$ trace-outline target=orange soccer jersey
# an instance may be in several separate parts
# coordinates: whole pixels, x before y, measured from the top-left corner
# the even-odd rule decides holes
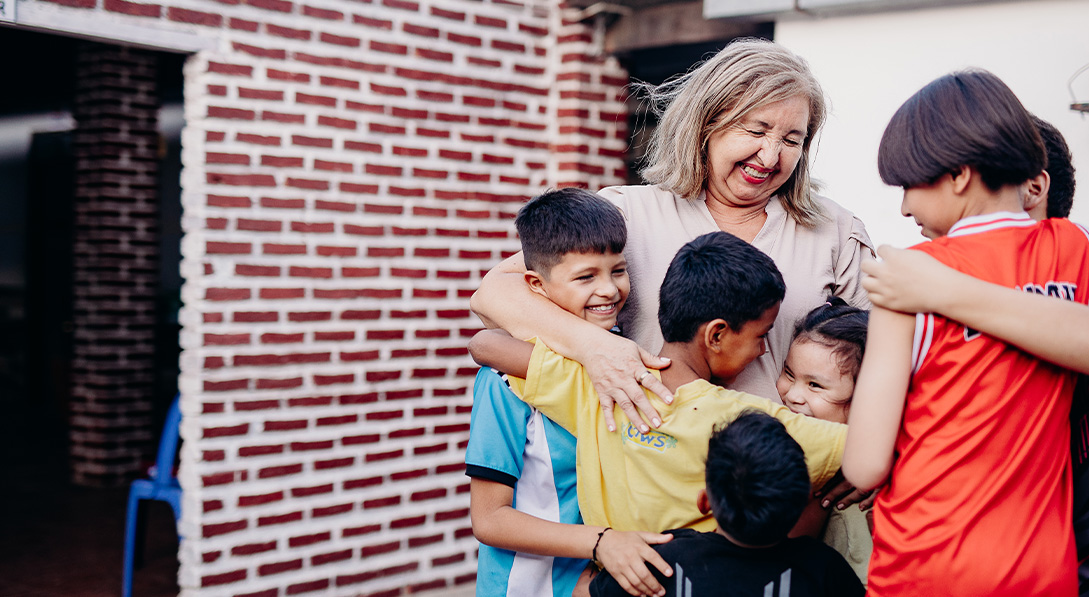
[[[869,575],[870,595],[986,595],[991,596],[1076,595],[1077,586],[1072,524],[1069,414],[1075,375],[938,314],[917,315],[911,380],[889,485],[880,492],[875,510],[874,548]],[[1025,214],[999,213],[963,219],[945,237],[914,247],[963,272],[999,285],[1089,303],[1089,232],[1066,220],[1048,220],[1037,225]]]

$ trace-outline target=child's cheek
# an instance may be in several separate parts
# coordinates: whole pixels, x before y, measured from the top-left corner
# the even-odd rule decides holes
[[[838,416],[836,422],[844,423],[844,424],[848,423],[849,409],[849,404],[837,406],[837,412]]]

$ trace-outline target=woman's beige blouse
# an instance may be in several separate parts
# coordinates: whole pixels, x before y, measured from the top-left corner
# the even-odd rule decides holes
[[[800,225],[785,212],[775,196],[766,207],[767,220],[751,244],[772,257],[786,281],[786,295],[768,340],[769,352],[752,363],[735,381],[731,388],[766,397],[780,403],[775,384],[783,364],[796,323],[831,294],[841,297],[852,305],[869,309],[870,303],[861,284],[861,261],[873,256],[873,246],[861,221],[848,211],[827,198],[816,196],[827,217],[811,229]],[[617,205],[624,212],[628,228],[628,238],[625,251],[631,279],[631,292],[620,318],[622,333],[653,353],[660,351],[664,342],[657,318],[659,288],[669,264],[680,246],[701,235],[719,230],[708,209],[703,195],[694,200],[686,200],[656,185],[606,187],[598,193]]]

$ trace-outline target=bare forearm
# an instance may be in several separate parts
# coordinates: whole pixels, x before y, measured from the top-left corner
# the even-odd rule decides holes
[[[480,542],[499,548],[525,553],[547,556],[590,559],[598,533],[605,527],[598,527],[551,522],[523,513],[511,507],[502,507],[492,512],[482,524],[473,524],[474,533]]]
[[[946,266],[920,251],[896,249],[882,246],[878,251],[884,261],[872,261],[861,266],[868,275],[862,282],[875,306],[906,313],[934,312],[1005,341],[1044,360],[1084,373],[1089,373],[1089,319],[1089,308],[1081,304],[1003,287],[977,279]]]
[[[664,590],[647,567],[653,566],[666,576],[672,575],[672,569],[650,545],[664,543],[672,538],[668,535],[638,532],[623,532],[600,527],[550,522],[513,509],[513,488],[496,482],[475,478],[470,481],[470,515],[474,534],[479,541],[497,548],[538,555],[598,560],[631,595],[664,595]]]
[[[820,499],[811,499],[802,513],[798,521],[790,532],[790,537],[795,537],[806,536],[815,538],[819,538],[826,525],[830,511],[821,507]]]
[[[486,367],[491,367],[508,374],[524,378],[528,376],[528,368],[532,355],[533,345],[525,341],[515,339],[503,330],[485,330],[476,334],[470,342],[468,347],[470,354],[477,363]]]
[[[614,404],[618,404],[631,421],[644,420],[657,427],[662,418],[649,402],[637,381],[648,367],[661,368],[668,366],[668,361],[651,355],[634,344],[564,310],[531,290],[525,279],[525,268],[520,253],[495,267],[487,274],[469,304],[487,326],[500,327],[516,338],[525,339],[536,336],[555,352],[584,365],[593,382],[601,402],[607,427],[612,431],[616,429],[612,411]],[[672,393],[656,378],[645,375],[647,388],[667,402],[672,401]],[[650,427],[642,423],[641,430],[646,432]]]
[[[868,333],[867,348],[857,382],[849,420],[842,470],[846,479],[859,489],[870,490],[887,480],[893,464],[895,441],[898,434],[910,378],[911,345],[914,328],[913,316],[877,308],[871,314]]]
[[[942,315],[1007,342],[1039,358],[1082,373],[1089,373],[1089,307],[1075,302],[1006,288],[963,275],[958,292],[942,293],[935,310]]]
[[[547,521],[516,510],[512,507],[514,494],[513,488],[496,482],[474,477],[470,483],[470,517],[474,534],[479,541],[498,548],[540,555],[590,559],[597,532],[602,529],[591,527]],[[582,543],[592,534],[593,538],[589,540],[589,547]]]
[[[587,559],[596,558],[630,595],[664,595],[665,591],[649,568],[654,567],[666,576],[672,575],[672,569],[650,545],[670,541],[671,535],[610,530],[601,527],[549,522],[523,513],[508,506],[493,511],[486,529],[480,529],[474,520],[474,532],[480,541],[492,546],[519,552],[548,556]]]
[[[594,345],[595,338],[601,339],[608,332],[564,310],[546,298],[531,291],[524,278],[525,268],[521,260],[521,254],[517,254],[496,266],[484,277],[479,288],[470,299],[470,307],[487,326],[501,328],[517,339],[540,338],[554,351],[566,357],[583,362],[583,347]]]

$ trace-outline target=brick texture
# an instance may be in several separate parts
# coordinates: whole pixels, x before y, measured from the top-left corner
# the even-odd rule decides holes
[[[556,130],[553,136],[549,164],[551,179],[557,187],[578,186],[595,190],[624,180],[628,174],[622,160],[627,147],[627,109],[625,105],[627,74],[614,59],[602,56],[592,43],[592,35],[583,24],[571,20],[568,12],[560,11],[558,26],[553,25],[555,44],[551,58],[557,65],[551,93],[557,107],[555,115]]]
[[[157,3],[27,0],[52,3],[51,10],[100,22],[105,32],[111,22],[188,32],[214,40],[214,48],[189,57],[185,72],[186,127],[183,132],[182,349],[182,463],[183,506],[180,584],[183,595],[397,595],[459,587],[474,578],[477,546],[468,521],[468,482],[462,465],[475,371],[464,346],[480,325],[466,304],[486,270],[518,248],[511,220],[523,201],[550,186],[596,187],[623,182],[625,74],[614,59],[597,56],[588,28],[568,20],[569,9],[553,0],[480,2],[475,0],[169,0]]]
[[[75,230],[74,349],[70,414],[70,458],[74,482],[89,485],[116,485],[136,475],[145,460],[153,433],[150,400],[153,379],[154,303],[158,275],[157,212],[157,181],[158,147],[155,54],[114,45],[84,44],[79,52],[74,113],[77,124],[75,146],[77,164]]]

